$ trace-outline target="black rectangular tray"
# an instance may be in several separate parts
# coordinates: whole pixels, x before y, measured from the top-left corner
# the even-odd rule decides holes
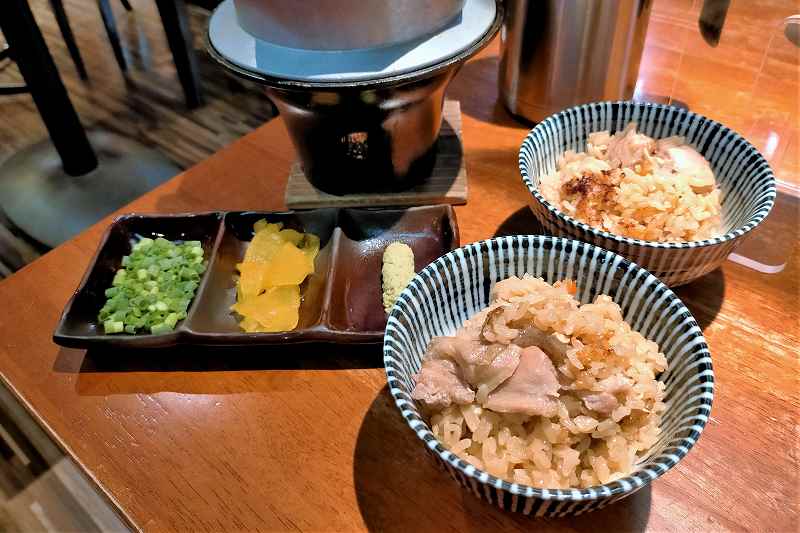
[[[93,346],[144,348],[186,344],[231,346],[320,341],[350,343],[369,343],[382,341],[386,320],[382,304],[381,271],[383,249],[389,242],[398,241],[408,244],[414,251],[416,271],[459,245],[458,227],[452,207],[444,204],[403,209],[335,208],[280,212],[221,212],[167,215],[128,214],[114,220],[103,237],[98,250],[79,286],[67,304],[53,336],[54,342],[65,347],[87,348]],[[129,254],[135,238],[159,236],[172,240],[200,240],[209,264],[185,317],[172,332],[161,334],[105,334],[96,316],[106,300],[104,293],[121,265],[122,257]],[[253,222],[263,218],[270,222],[282,222],[285,227],[315,234],[320,238],[320,250],[315,261],[315,272],[301,284],[301,302],[298,325],[294,330],[274,333],[246,333],[239,328],[236,316],[230,309],[236,298],[236,264],[242,261],[247,246],[253,235]]]

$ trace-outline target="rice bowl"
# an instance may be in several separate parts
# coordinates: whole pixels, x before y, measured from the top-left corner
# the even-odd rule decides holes
[[[546,199],[571,216],[599,229],[626,237],[661,242],[683,242],[708,239],[719,235],[721,227],[720,192],[709,164],[683,137],[675,136],[657,140],[637,131],[637,124],[631,121],[624,130],[612,134],[608,131],[594,132],[588,135],[585,152],[566,151],[558,162],[558,170],[542,177],[539,188]]]
[[[646,271],[615,254],[583,242],[537,235],[496,238],[467,245],[442,256],[418,273],[399,297],[389,317],[384,338],[384,361],[389,389],[402,416],[432,457],[467,491],[504,509],[539,516],[563,516],[598,509],[630,495],[665,473],[689,453],[707,422],[713,399],[713,374],[710,355],[701,331],[691,314],[670,289]],[[638,458],[631,473],[614,481],[583,488],[542,488],[523,483],[511,482],[476,466],[450,450],[433,434],[423,403],[411,397],[416,384],[414,376],[420,371],[427,347],[435,336],[452,336],[471,317],[491,304],[491,289],[499,281],[528,273],[550,284],[571,278],[577,282],[576,300],[585,305],[601,294],[606,294],[619,306],[623,319],[646,339],[655,342],[667,360],[667,369],[656,378],[664,385],[664,409],[661,413],[661,431],[653,445]]]
[[[765,158],[742,136],[716,121],[684,109],[660,104],[621,101],[592,103],[570,108],[550,116],[535,126],[522,143],[519,154],[519,167],[522,180],[530,193],[529,204],[538,221],[548,233],[590,243],[619,254],[645,268],[669,286],[685,284],[719,267],[742,241],[744,237],[763,221],[772,209],[776,195],[775,178]],[[548,200],[540,189],[541,179],[557,170],[558,161],[568,150],[583,152],[590,134],[607,130],[612,133],[621,131],[632,122],[637,123],[638,131],[658,140],[679,135],[709,163],[720,192],[721,217],[719,234],[698,240],[662,242],[624,236],[594,226],[575,217]]]

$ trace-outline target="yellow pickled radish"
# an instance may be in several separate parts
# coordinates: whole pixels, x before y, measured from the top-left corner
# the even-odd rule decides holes
[[[266,266],[263,279],[263,288],[270,287],[288,285],[300,285],[306,277],[313,272],[313,261],[309,261],[308,255],[290,243],[286,242],[280,249],[278,255],[279,259],[272,260]]]
[[[249,317],[244,317],[240,323],[240,327],[247,332],[257,332],[262,328],[259,322],[253,318]]]
[[[316,256],[319,251],[320,245],[320,239],[316,235],[310,234],[305,234],[305,238],[302,244],[302,250],[310,257],[313,267],[313,262]]]
[[[284,240],[280,238],[276,225],[268,225],[265,229],[256,232],[245,253],[245,262],[258,261],[269,261],[277,252]]]
[[[295,230],[291,229],[282,229],[278,234],[280,238],[286,242],[291,243],[296,246],[300,246],[300,245],[304,238],[304,234]]]
[[[314,273],[314,261],[320,246],[319,238],[312,234],[306,234],[290,229],[283,229],[282,225],[269,223],[265,220],[260,220],[254,224],[255,234],[245,253],[244,262],[237,264],[239,278],[237,285],[237,303],[230,308],[241,316],[240,327],[246,332],[274,332],[294,329],[299,321],[300,286],[308,275]]]
[[[236,303],[232,309],[246,318],[257,321],[262,328],[261,331],[282,331],[291,330],[296,327],[299,319],[300,294],[298,285],[287,285],[289,286],[271,287],[261,294]]]
[[[251,261],[246,261],[237,265],[237,270],[240,272],[238,298],[240,299],[258,295],[265,289],[265,276],[269,265],[266,263]]]
[[[282,223],[269,223],[264,219],[259,219],[254,225],[254,232],[257,233],[263,231],[265,231],[277,233],[282,229],[283,225]]]

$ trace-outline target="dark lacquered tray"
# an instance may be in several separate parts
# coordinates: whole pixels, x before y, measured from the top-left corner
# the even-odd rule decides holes
[[[386,321],[382,304],[381,271],[383,249],[392,241],[403,241],[414,250],[416,271],[459,245],[457,222],[451,206],[439,205],[401,209],[335,208],[288,212],[225,212],[166,215],[125,215],[115,219],[102,239],[97,252],[78,288],[67,304],[53,336],[55,343],[69,347],[111,346],[126,347],[163,347],[179,344],[219,345],[251,345],[319,341],[354,343],[381,342]],[[164,334],[105,334],[96,317],[105,300],[104,291],[109,287],[123,257],[131,252],[131,244],[139,236],[161,236],[170,240],[198,240],[202,242],[208,266],[184,320],[171,332]],[[253,234],[253,223],[262,218],[300,231],[313,233],[320,238],[320,251],[315,261],[315,272],[302,283],[299,323],[294,330],[275,333],[246,333],[239,328],[236,316],[230,309],[236,298],[235,265],[243,259],[246,247]]]

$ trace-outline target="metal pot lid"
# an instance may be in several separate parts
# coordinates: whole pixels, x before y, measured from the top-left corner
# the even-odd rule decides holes
[[[420,40],[383,47],[341,51],[306,50],[283,47],[253,37],[238,24],[233,0],[224,0],[210,17],[208,35],[210,45],[222,58],[236,66],[259,76],[311,83],[342,83],[364,81],[395,76],[421,69],[444,61],[458,54],[478,41],[493,27],[497,13],[496,0],[466,0],[461,16],[439,33]]]

